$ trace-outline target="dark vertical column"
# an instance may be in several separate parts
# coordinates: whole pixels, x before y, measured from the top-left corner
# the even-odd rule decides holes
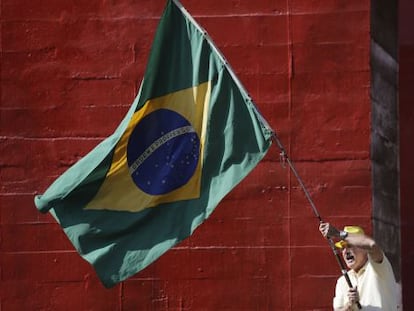
[[[400,280],[400,213],[399,206],[398,137],[398,80],[397,1],[381,0],[371,0],[371,82],[372,118],[371,142],[373,213],[373,235],[381,246],[392,263],[397,280]]]

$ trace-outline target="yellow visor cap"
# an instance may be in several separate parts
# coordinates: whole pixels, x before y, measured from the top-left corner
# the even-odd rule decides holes
[[[344,231],[349,233],[358,234],[364,234],[364,230],[361,227],[357,226],[345,226],[343,230]],[[346,241],[342,240],[334,244],[337,248],[341,248],[341,249],[346,247],[347,245]]]

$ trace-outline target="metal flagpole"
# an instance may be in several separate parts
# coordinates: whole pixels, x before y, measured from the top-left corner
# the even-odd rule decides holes
[[[321,217],[311,197],[309,192],[306,187],[298,173],[292,162],[288,156],[286,151],[284,147],[275,132],[273,131],[272,137],[274,141],[278,146],[280,150],[280,155],[283,160],[287,163],[298,181],[304,193],[310,204],[315,215],[318,219],[320,223],[323,222]],[[342,275],[344,276],[349,288],[353,288],[352,283],[347,272],[345,265],[340,256],[340,253],[336,247],[333,241],[330,237],[327,237],[328,244],[329,244],[340,267]],[[360,310],[362,308],[358,300],[356,303]]]

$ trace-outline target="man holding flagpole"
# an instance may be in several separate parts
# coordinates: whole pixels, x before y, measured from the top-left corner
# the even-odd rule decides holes
[[[334,245],[342,250],[342,256],[347,266],[350,270],[348,272],[353,287],[349,287],[343,275],[337,280],[333,305],[334,310],[358,310],[357,305],[358,301],[362,307],[362,310],[384,310],[391,311],[398,310],[397,286],[391,265],[381,249],[373,238],[366,235],[361,227],[355,226],[346,226],[340,231],[330,224],[321,222],[319,226],[319,230],[325,238],[337,238],[340,240]]]

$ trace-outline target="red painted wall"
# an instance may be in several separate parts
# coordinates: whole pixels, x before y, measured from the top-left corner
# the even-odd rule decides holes
[[[318,222],[292,174],[279,164],[278,150],[274,147],[259,165],[220,205],[209,220],[192,236],[141,273],[110,290],[104,289],[91,268],[73,249],[52,217],[38,213],[33,204],[34,194],[42,192],[59,175],[113,131],[134,99],[143,74],[154,32],[165,2],[161,0],[120,1],[92,0],[87,1],[1,0],[1,71],[0,150],[1,310],[325,310],[330,310],[334,286],[339,270],[329,248],[317,230]],[[209,33],[222,51],[272,127],[276,130],[310,191],[322,217],[340,226],[352,223],[364,225],[370,231],[371,201],[369,147],[370,124],[369,73],[369,0],[265,0],[209,1],[182,0],[184,5]]]

